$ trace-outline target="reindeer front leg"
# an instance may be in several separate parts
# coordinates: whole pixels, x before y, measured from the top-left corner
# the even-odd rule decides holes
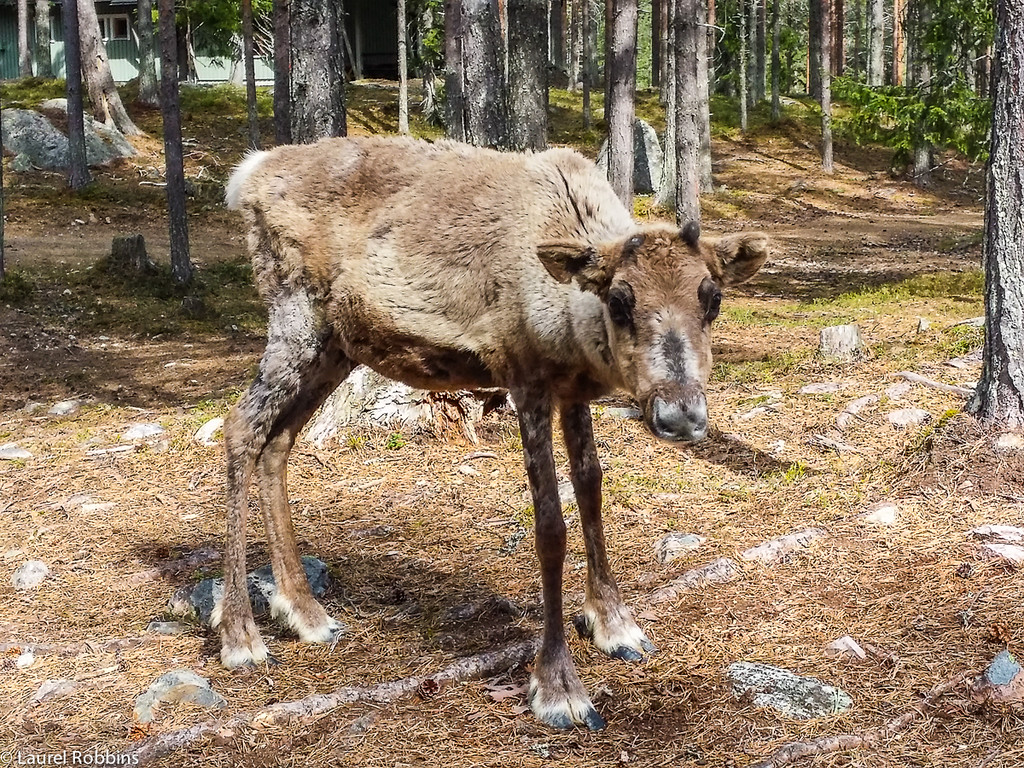
[[[551,416],[551,401],[548,395],[535,392],[513,393],[517,407],[527,473],[534,501],[536,544],[541,570],[544,610],[544,634],[530,684],[529,699],[532,710],[540,720],[556,728],[566,729],[580,724],[597,731],[606,724],[594,707],[578,676],[565,641],[562,600],[562,574],[566,549],[566,530],[558,498],[556,473],[552,445]]]
[[[574,621],[580,634],[590,639],[598,649],[611,657],[631,661],[641,660],[644,654],[655,652],[654,646],[638,626],[623,601],[607,559],[601,514],[602,498],[602,473],[593,438],[592,420],[589,403],[571,403],[561,407],[561,423],[570,463],[571,477],[580,511],[588,564],[585,601],[582,614]]]

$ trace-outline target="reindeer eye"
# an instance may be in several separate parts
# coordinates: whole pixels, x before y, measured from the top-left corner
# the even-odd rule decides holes
[[[635,297],[630,286],[623,283],[615,286],[609,291],[608,302],[609,314],[614,324],[622,328],[631,328],[633,324],[633,312],[635,305]]]
[[[710,278],[705,278],[699,287],[698,292],[698,297],[701,305],[704,311],[704,319],[705,323],[711,323],[719,316],[722,297],[722,292],[714,281]]]

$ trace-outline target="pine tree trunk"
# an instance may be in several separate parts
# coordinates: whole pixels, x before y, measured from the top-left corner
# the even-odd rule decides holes
[[[29,13],[27,0],[17,0],[17,45],[19,77],[32,77],[32,57],[29,42]]]
[[[79,17],[77,0],[64,0],[61,6],[66,72],[66,89],[68,124],[69,156],[68,167],[68,184],[71,189],[77,191],[82,189],[92,181],[88,168],[85,144],[81,62],[80,51]]]
[[[611,185],[618,197],[632,210],[633,198],[634,143],[633,124],[635,116],[635,87],[637,28],[638,15],[637,0],[611,0],[612,16],[610,60],[605,63],[610,83],[609,94],[610,100],[606,107],[606,119],[608,126],[608,174]]]
[[[511,143],[506,81],[504,74],[504,55],[500,24],[498,0],[462,0],[461,16],[463,69],[463,81],[462,85],[465,134],[465,141],[471,144],[508,149]]]
[[[662,72],[662,35],[660,27],[662,12],[662,0],[651,0],[651,84],[653,88],[660,88]]]
[[[766,65],[767,51],[766,28],[766,0],[756,0],[757,9],[756,14],[756,30],[755,37],[756,49],[755,64],[756,68],[754,81],[756,92],[754,96],[755,103],[760,103],[766,99]]]
[[[508,0],[509,90],[509,110],[512,146],[516,150],[544,150],[547,144],[548,69],[547,45],[546,0]],[[575,1],[573,15],[577,15],[578,0]],[[578,57],[574,57],[578,65]]]
[[[116,128],[126,135],[141,135],[142,131],[132,122],[122,103],[111,73],[107,53],[101,37],[98,18],[93,0],[79,0],[78,4],[82,70],[87,85],[94,117],[110,126]]]
[[[751,2],[751,0],[738,0],[739,16],[740,23],[739,38],[738,72],[739,96],[740,128],[741,132],[746,132],[748,127],[747,92],[747,56],[748,34],[748,14],[745,8],[745,2]],[[811,0],[812,4],[816,0]]]
[[[859,77],[862,70],[861,63],[863,36],[862,24],[863,26],[862,0],[854,0],[854,47],[852,61],[852,68],[854,77]]]
[[[780,0],[772,0],[772,14],[771,18],[772,34],[771,86],[771,113],[773,121],[778,122],[781,117],[780,76],[781,70],[780,41],[781,27]]]
[[[691,221],[700,221],[700,201],[699,196],[700,174],[698,159],[699,145],[699,133],[697,118],[699,97],[697,85],[697,77],[699,37],[703,34],[703,29],[698,25],[700,0],[676,0],[675,27],[675,45],[676,133],[675,142],[676,164],[676,222],[681,226]]]
[[[868,4],[869,17],[868,22],[869,27],[867,73],[867,84],[872,87],[877,87],[884,84],[884,35],[885,31],[884,14],[884,0],[865,0]],[[898,5],[901,0],[894,0],[894,5]]]
[[[706,9],[706,19],[707,23],[706,32],[706,56],[709,62],[708,73],[708,88],[709,94],[713,94],[716,89],[715,70],[715,61],[717,38],[718,31],[716,27],[716,4],[715,0],[707,0]]]
[[[422,79],[422,100],[420,106],[421,113],[428,122],[435,122],[438,117],[437,107],[436,74],[431,56],[427,50],[425,41],[427,36],[434,27],[434,16],[433,11],[429,5],[425,4],[418,18],[417,50],[418,50]]]
[[[748,38],[747,89],[748,109],[753,107],[758,103],[757,70],[758,72],[756,33],[757,28],[758,6],[762,0],[749,0]]]
[[[828,24],[823,23],[820,32],[820,60],[821,64],[820,75],[820,86],[821,92],[820,101],[822,116],[822,168],[825,173],[830,174],[834,171],[832,134],[831,123],[832,118],[831,97],[831,31]],[[831,0],[813,0],[813,2],[820,3],[819,12],[821,19],[826,20],[830,17]]]
[[[51,4],[50,0],[36,0],[34,17],[35,35],[36,76],[43,78],[52,79],[54,75],[52,63],[50,44],[50,14]]]
[[[583,39],[585,35],[582,25],[581,7],[587,0],[573,0],[571,8],[571,20],[570,24],[571,34],[569,77],[568,83],[570,91],[575,91],[581,86],[583,63]]]
[[[595,42],[591,34],[592,18],[592,0],[582,0],[581,6],[583,33],[583,63],[582,86],[582,116],[584,129],[589,131],[592,126],[592,116],[591,93],[594,74],[593,57]]]
[[[409,134],[409,129],[407,51],[408,43],[406,9],[406,0],[397,0],[398,55],[399,93],[398,130],[400,134]]]
[[[675,28],[676,0],[664,0],[667,9],[666,18],[667,34],[664,47],[666,68],[663,83],[668,92],[666,108],[666,127],[663,144],[664,148],[663,159],[662,178],[656,196],[657,205],[666,210],[676,210],[676,127],[677,117],[676,102],[677,94],[675,85],[676,79]]]
[[[444,28],[445,38],[445,94],[446,126],[448,137],[457,141],[466,142],[465,109],[465,95],[463,87],[465,76],[465,69],[463,61],[463,37],[462,0],[445,0]]]
[[[548,47],[550,63],[555,69],[560,70],[564,69],[565,53],[565,31],[564,26],[565,0],[551,0],[549,8],[549,43]]]
[[[706,0],[696,0],[697,12],[696,45],[697,43],[696,76],[697,99],[696,104],[696,119],[699,139],[698,148],[699,191],[703,193],[713,191],[710,109],[709,62],[708,48],[709,38],[707,31],[707,9]]]
[[[913,74],[912,83],[917,87],[920,97],[927,101],[930,88],[931,64],[923,45],[923,39],[931,19],[931,10],[926,0],[911,0],[913,7],[913,23],[912,27],[913,45],[913,54],[910,65]],[[915,129],[913,180],[916,186],[924,188],[931,186],[932,180],[933,148],[926,138],[926,126],[922,120]]]
[[[291,140],[299,144],[312,143],[324,137],[347,135],[347,122],[344,85],[345,81],[343,44],[341,26],[345,14],[340,0],[291,0],[289,12],[289,31],[291,46],[290,86],[291,90]]]
[[[975,394],[968,407],[980,419],[996,429],[1024,430],[1024,212],[1022,194],[1024,187],[1024,144],[1018,139],[1024,132],[1024,110],[1021,87],[1024,76],[1024,4],[1019,0],[996,0],[996,28],[991,85],[994,106],[987,177],[987,196],[984,251],[986,320],[982,372]]]
[[[831,46],[832,60],[832,75],[837,76],[843,75],[845,68],[845,13],[844,0],[832,0],[831,26],[832,32]]]
[[[252,0],[241,0],[242,20],[243,56],[245,76],[247,114],[247,120],[250,148],[260,149],[260,133],[257,109],[257,98],[255,76],[253,41],[254,34]]]
[[[188,284],[193,277],[193,267],[190,258],[188,227],[186,212],[185,187],[181,134],[181,119],[178,84],[177,37],[174,0],[158,0],[161,59],[162,109],[165,158],[172,276],[178,284]]]
[[[153,22],[152,5],[152,0],[138,0],[137,5],[138,24],[139,76],[139,87],[136,102],[147,107],[159,107],[159,89],[156,72],[155,58],[156,54],[156,45]]]
[[[659,47],[662,52],[660,61],[661,71],[659,78],[659,91],[660,103],[667,106],[670,100],[670,93],[674,87],[674,74],[671,63],[674,59],[674,55],[670,49],[672,36],[670,26],[670,20],[675,0],[659,0],[658,34],[660,42]],[[674,94],[671,98],[674,104]]]
[[[809,0],[808,25],[808,95],[815,100],[820,100],[821,94],[821,83],[820,78],[822,53],[821,49],[822,31],[825,26],[821,13],[821,8],[819,0]]]
[[[290,27],[290,0],[273,0],[274,73],[274,87],[273,100],[275,140],[278,145],[292,143],[291,126],[290,64],[291,54]]]
[[[904,85],[907,71],[906,32],[906,0],[893,0],[893,50],[892,73],[892,84],[897,86]]]

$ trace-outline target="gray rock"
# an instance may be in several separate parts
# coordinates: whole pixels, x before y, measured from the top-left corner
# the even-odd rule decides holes
[[[925,318],[919,316],[918,320],[917,333],[923,333],[929,330],[931,326],[931,322]]]
[[[663,169],[664,155],[655,130],[646,122],[640,119],[636,119],[633,126],[634,146],[634,191],[639,194],[653,194],[661,180]],[[606,139],[600,149],[596,162],[599,169],[607,174],[608,162],[608,147]]]
[[[22,460],[32,458],[32,454],[26,450],[18,446],[14,443],[8,443],[0,446],[0,460]]]
[[[48,411],[48,415],[65,416],[70,415],[74,413],[79,409],[81,404],[80,401],[74,400],[66,400],[55,403]]]
[[[64,112],[66,115],[67,111],[67,98],[51,98],[40,103],[39,108],[42,110],[50,110]]]
[[[22,171],[37,168],[47,170],[59,170],[67,167],[68,153],[68,139],[45,115],[31,110],[17,109],[4,109],[2,115],[2,134],[3,146],[15,156],[12,166],[15,170]],[[116,159],[136,155],[135,150],[122,134],[86,116],[85,123],[85,132],[87,163],[92,166],[105,165]]]
[[[214,606],[223,594],[223,578],[209,578],[201,581],[193,587],[183,587],[176,591],[169,602],[168,609],[174,616],[194,615],[203,624],[208,626]],[[269,612],[269,600],[277,592],[271,565],[265,565],[248,574],[248,589],[254,615],[259,616]],[[324,594],[329,583],[328,569],[326,563],[312,556],[302,556],[303,567],[313,595],[318,597]]]
[[[706,586],[729,581],[741,575],[741,571],[735,562],[729,558],[721,557],[703,566],[689,570],[665,586],[651,594],[650,599],[652,603],[659,604],[674,599],[681,593]]]
[[[181,669],[166,673],[153,682],[145,693],[139,695],[136,699],[134,713],[136,721],[143,724],[153,722],[159,703],[189,703],[208,709],[223,709],[226,705],[225,699],[211,689],[208,680],[189,670]]]
[[[902,399],[914,386],[908,381],[901,381],[896,383],[895,383],[886,388],[885,395],[892,400]]]
[[[807,528],[767,541],[743,551],[740,556],[744,561],[768,564],[780,562],[793,552],[809,547],[812,542],[826,536],[826,532],[819,528]]]
[[[899,514],[899,510],[897,505],[891,502],[878,502],[868,507],[858,518],[862,522],[868,524],[888,526],[894,525],[897,521]]]
[[[969,535],[975,538],[1003,543],[1024,542],[1024,527],[1020,527],[996,524],[985,524],[969,531]]]
[[[980,701],[992,701],[1019,704],[1024,702],[1024,671],[1011,653],[1007,650],[1002,650],[993,660],[982,675],[972,681],[971,688],[972,697]]]
[[[164,428],[160,425],[156,423],[141,423],[130,426],[121,436],[121,440],[127,442],[145,439],[158,436],[164,433]]]
[[[50,573],[48,566],[41,561],[35,560],[30,560],[25,563],[15,571],[11,578],[11,582],[15,590],[20,591],[25,591],[34,589],[41,585],[46,578]]]
[[[558,492],[560,504],[563,508],[577,505],[577,501],[574,489],[570,480],[565,480],[558,483]]]
[[[728,667],[727,675],[732,683],[733,693],[738,697],[750,691],[754,693],[753,701],[757,706],[772,709],[787,717],[798,719],[809,719],[838,714],[850,708],[853,702],[850,696],[839,688],[827,685],[814,678],[799,676],[790,671],[769,665],[746,662],[735,662]]]
[[[698,549],[707,539],[695,534],[673,532],[666,535],[655,543],[655,552],[657,560],[661,563],[668,563]]]
[[[603,410],[603,416],[610,418],[620,418],[624,419],[637,420],[641,419],[643,414],[638,408],[632,407],[610,407]]]
[[[879,399],[876,395],[866,395],[855,400],[847,404],[837,418],[837,427],[842,430],[846,428],[858,415],[865,407],[877,403]]]
[[[821,382],[808,384],[804,386],[799,390],[799,394],[812,394],[816,395],[823,394],[830,394],[838,392],[845,388],[847,384],[840,382]]]
[[[890,424],[900,429],[905,429],[909,427],[919,426],[931,419],[931,414],[927,411],[917,408],[906,408],[893,411],[886,417]]]
[[[998,436],[994,442],[994,450],[998,453],[1009,453],[1024,450],[1024,436],[1012,433],[1005,433]]]
[[[33,696],[31,700],[32,706],[37,705],[49,699],[62,697],[68,695],[74,691],[76,687],[76,681],[69,679],[47,679],[39,688]]]
[[[214,435],[222,430],[224,423],[224,417],[217,417],[209,420],[203,424],[195,434],[193,439],[198,444],[205,447],[218,446],[220,441],[214,439]]]
[[[851,360],[858,356],[865,346],[857,326],[850,324],[823,328],[820,333],[819,353],[826,359]]]
[[[182,622],[172,621],[167,622],[163,621],[152,621],[146,626],[146,631],[151,633],[170,636],[183,634],[188,630],[188,626]]]

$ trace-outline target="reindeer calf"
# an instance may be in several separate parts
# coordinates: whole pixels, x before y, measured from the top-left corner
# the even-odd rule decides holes
[[[246,587],[245,540],[248,486],[255,470],[277,589],[271,610],[306,642],[328,642],[344,628],[312,597],[304,575],[290,517],[285,481],[287,459],[297,435],[317,408],[359,362],[415,387],[438,390],[505,386],[516,404],[536,518],[536,545],[543,583],[544,631],[530,686],[530,704],[538,719],[558,728],[604,726],[578,677],[563,636],[562,576],[567,537],[559,503],[552,445],[552,412],[558,408],[580,511],[587,558],[586,596],[578,626],[606,654],[632,662],[655,650],[623,602],[607,560],[601,520],[601,470],[594,444],[589,401],[620,388],[638,398],[651,433],[668,441],[699,441],[708,430],[704,387],[711,366],[710,327],[719,311],[723,288],[750,279],[768,257],[768,240],[761,234],[740,234],[709,242],[699,237],[699,226],[637,225],[592,163],[570,150],[556,149],[536,154],[509,154],[462,145],[377,137],[328,140],[249,155],[227,183],[227,204],[243,213],[258,288],[269,308],[268,341],[255,381],[232,410],[224,427],[227,456],[227,524],[224,595],[213,616],[222,638],[221,660],[228,668],[265,661],[269,653],[256,628]]]

